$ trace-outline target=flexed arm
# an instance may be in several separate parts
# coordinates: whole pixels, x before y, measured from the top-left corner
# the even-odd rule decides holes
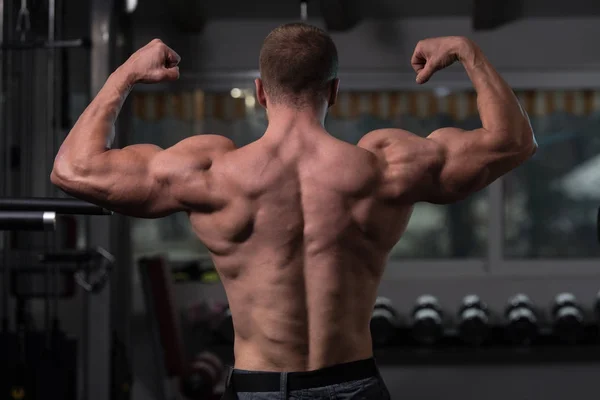
[[[385,160],[385,192],[392,197],[401,197],[409,201],[426,201],[436,203],[449,203],[463,198],[485,187],[502,175],[513,169],[532,156],[537,148],[529,120],[513,92],[476,45],[468,39],[460,37],[443,37],[423,40],[417,44],[411,63],[417,75],[416,80],[421,84],[427,82],[435,72],[458,61],[462,63],[477,92],[477,104],[483,127],[470,131],[449,127],[436,130],[424,139],[398,129],[388,129],[371,132],[361,140],[361,145],[375,152]],[[405,171],[412,171],[409,177]]]
[[[51,177],[53,183],[71,195],[127,215],[152,218],[186,210],[189,204],[186,197],[193,196],[196,202],[202,205],[213,200],[206,188],[206,183],[211,179],[209,170],[214,158],[234,147],[231,141],[219,136],[198,136],[187,139],[166,150],[153,145],[143,144],[128,146],[122,149],[110,149],[114,131],[114,125],[123,104],[133,85],[140,83],[155,83],[177,79],[179,75],[178,66],[180,59],[176,53],[159,40],[154,40],[134,54],[111,75],[102,89],[81,116],[63,143],[56,157]]]

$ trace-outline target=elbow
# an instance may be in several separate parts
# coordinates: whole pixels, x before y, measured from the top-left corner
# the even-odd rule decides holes
[[[530,158],[537,152],[538,146],[533,130],[528,119],[526,122],[526,127],[523,133],[523,151],[527,158]]]
[[[530,140],[525,140],[515,147],[512,152],[519,161],[521,163],[526,161],[533,157],[536,152],[538,147],[537,144],[533,138],[528,139]]]
[[[532,156],[536,153],[538,149],[538,145],[534,138],[532,145],[531,143],[530,152],[530,157]]]
[[[517,155],[525,160],[530,158],[537,152],[538,146],[531,126],[527,120],[522,128],[518,130],[516,136],[514,131],[510,133],[508,132],[505,134],[508,139],[503,146],[507,152]]]
[[[61,160],[55,160],[50,177],[52,183],[63,190],[68,191],[72,191],[82,180],[86,176],[87,167],[78,163]]]
[[[66,189],[69,183],[75,180],[72,172],[68,165],[63,162],[59,163],[55,162],[51,173],[50,178],[51,183],[60,188],[64,190]]]

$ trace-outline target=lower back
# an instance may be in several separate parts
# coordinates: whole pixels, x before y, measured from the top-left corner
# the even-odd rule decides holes
[[[238,282],[224,282],[227,290],[235,328],[235,367],[239,369],[269,371],[285,371],[289,372],[313,370],[333,365],[372,357],[372,350],[369,324],[372,307],[377,290],[378,278],[373,276],[367,267],[356,264],[348,265],[353,261],[349,259],[323,264],[320,259],[308,260],[303,263],[293,262],[288,265],[257,266],[247,265],[248,273],[240,276]]]

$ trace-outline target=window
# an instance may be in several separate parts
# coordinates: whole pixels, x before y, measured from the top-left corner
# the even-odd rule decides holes
[[[586,91],[526,91],[517,93],[521,103],[528,112],[540,148],[534,158],[505,178],[504,189],[505,235],[504,252],[506,258],[588,258],[600,256],[600,250],[596,237],[596,215],[600,200],[600,92]]]
[[[265,112],[256,102],[253,90],[245,89],[233,89],[227,93],[212,93],[199,91],[184,93],[135,93],[134,98],[135,120],[133,142],[148,142],[167,147],[188,136],[200,133],[217,133],[230,137],[239,147],[257,139],[264,133],[267,123]],[[474,92],[466,91],[457,93],[403,92],[342,92],[338,102],[330,111],[326,124],[327,129],[339,139],[355,144],[366,132],[385,127],[395,127],[402,128],[423,136],[442,126],[458,126],[469,130],[480,126]],[[391,258],[475,258],[485,255],[487,235],[487,197],[484,191],[462,202],[449,206],[440,206],[425,204],[416,204],[410,224],[403,238],[393,250]],[[170,252],[202,253],[206,251],[192,233],[185,215],[176,215],[164,219],[136,221],[133,228],[134,248],[137,253],[155,252],[160,248]]]

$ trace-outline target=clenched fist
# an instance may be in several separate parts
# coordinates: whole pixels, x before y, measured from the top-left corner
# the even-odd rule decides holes
[[[170,81],[179,79],[179,69],[178,65],[181,59],[178,54],[158,39],[155,39],[148,44],[134,53],[122,66],[127,72],[133,82],[131,83],[156,83],[164,81]]]
[[[471,52],[475,49],[475,44],[466,37],[443,37],[426,39],[419,42],[417,44],[410,63],[417,74],[416,82],[420,84],[427,82],[435,72],[447,67],[457,61],[461,61]]]

